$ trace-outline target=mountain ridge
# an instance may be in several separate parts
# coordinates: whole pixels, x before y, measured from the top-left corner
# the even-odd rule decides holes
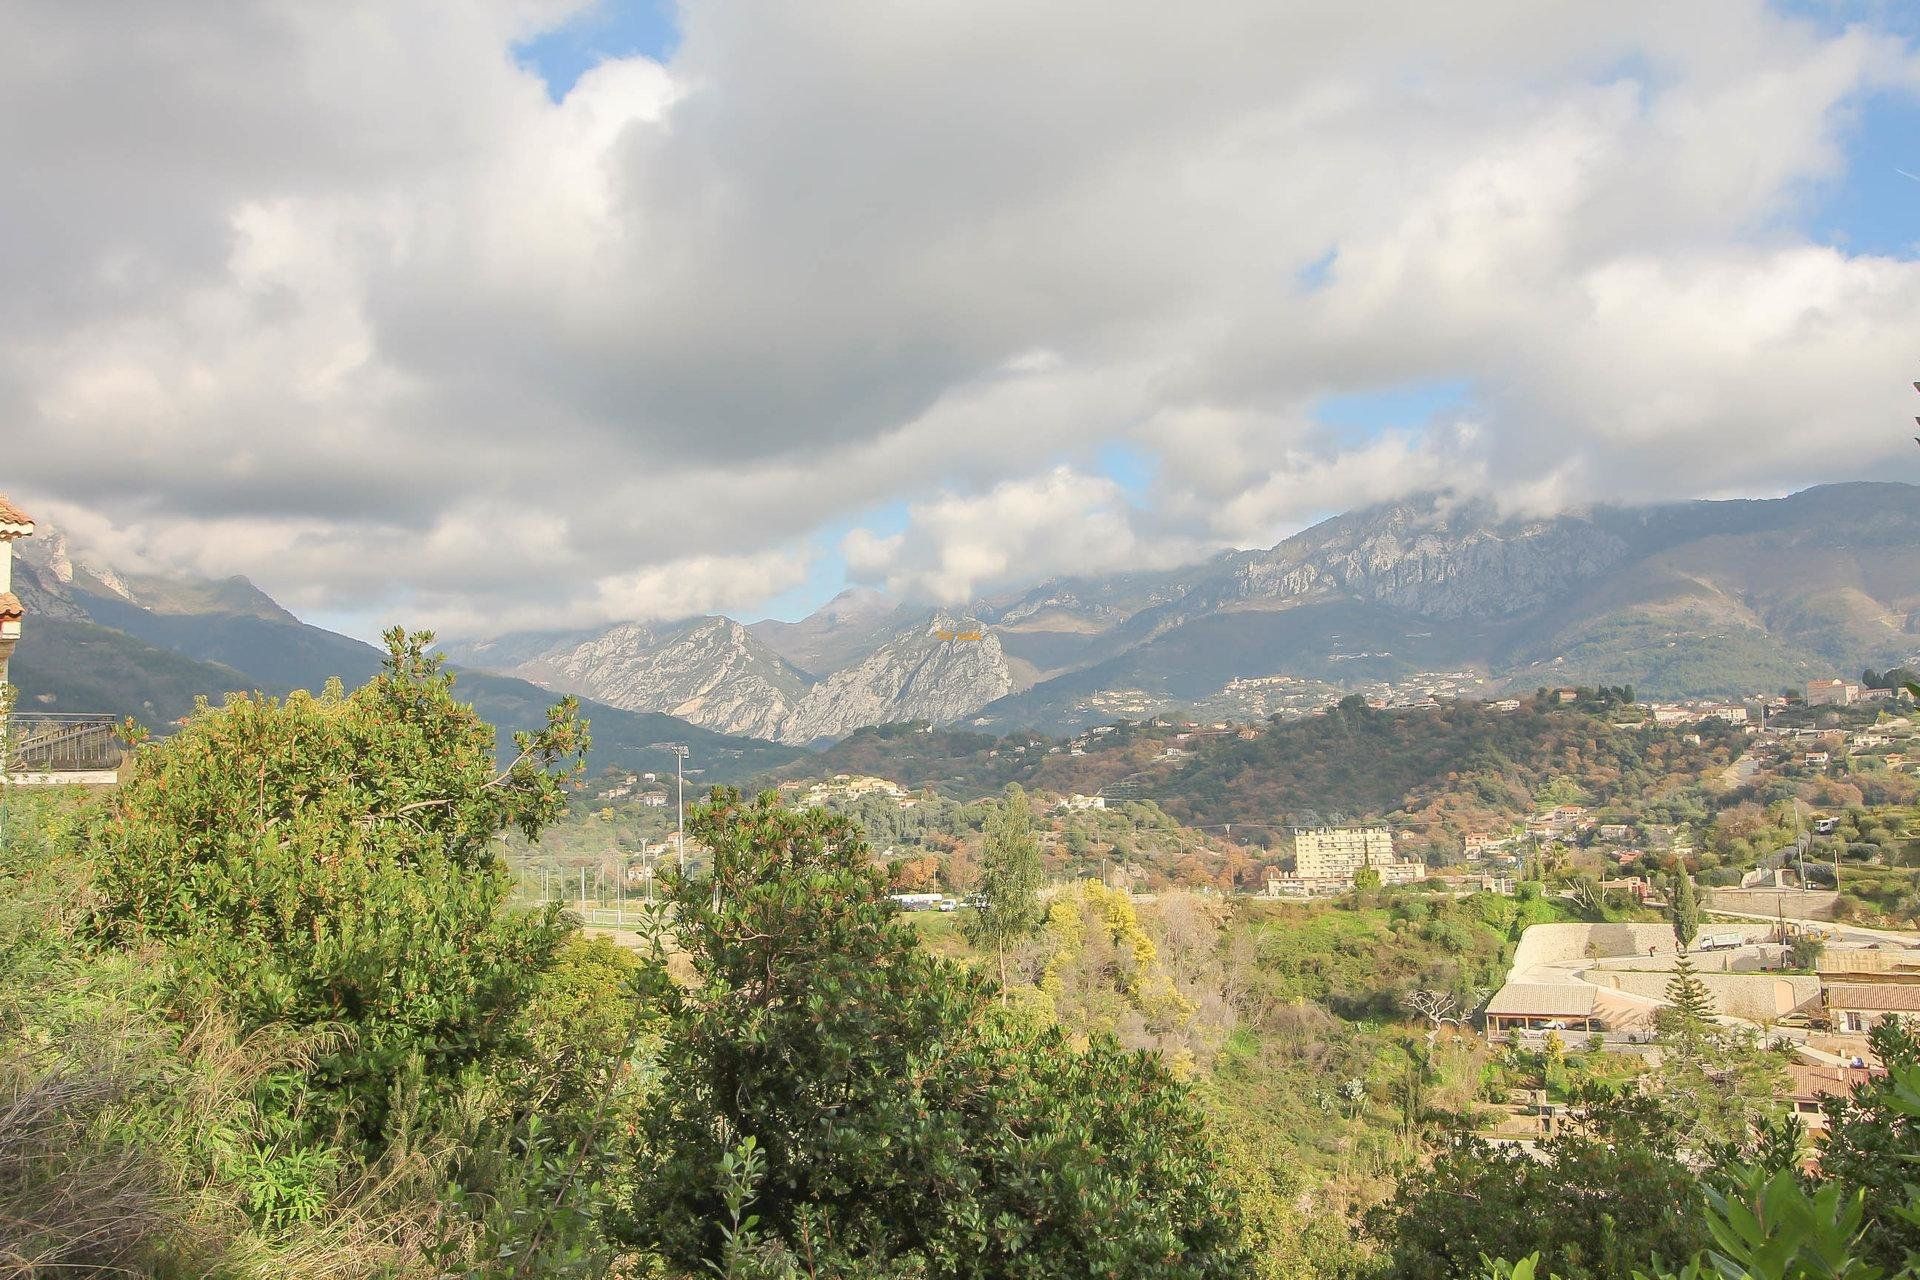
[[[15,586],[30,614],[10,670],[26,715],[38,712],[104,712],[163,729],[205,699],[216,703],[235,690],[281,696],[297,688],[319,690],[332,676],[355,686],[379,671],[384,655],[370,644],[303,623],[244,579],[213,580],[184,575],[123,574],[103,564],[76,562],[55,530],[54,546],[15,559]],[[583,699],[594,742],[592,762],[638,765],[657,741],[681,741],[693,748],[696,781],[736,782],[800,757],[797,749],[738,735],[720,734],[664,714],[637,713]],[[499,730],[499,750],[510,753],[513,732],[540,728],[556,695],[526,680],[456,667],[456,694]]]
[[[563,690],[626,713],[663,716],[731,737],[811,747],[872,725],[912,721],[976,728],[1070,731],[1124,717],[1203,708],[1209,717],[1256,717],[1340,690],[1419,700],[1427,689],[1485,692],[1550,684],[1630,684],[1655,697],[1753,692],[1910,660],[1920,652],[1920,488],[1888,481],[1813,487],[1782,498],[1598,505],[1545,514],[1506,513],[1484,498],[1431,492],[1334,516],[1263,549],[1229,551],[1177,569],[1054,577],[943,611],[854,587],[801,621],[744,624],[722,616],[494,636],[442,646],[456,662],[522,683],[513,703]],[[55,536],[25,557],[16,584],[29,610],[44,618],[109,627],[142,644],[214,666],[186,683],[239,671],[266,689],[292,687],[323,671],[355,681],[378,666],[371,647],[302,623],[245,580],[122,573]],[[124,645],[98,648],[104,662],[159,665]]]

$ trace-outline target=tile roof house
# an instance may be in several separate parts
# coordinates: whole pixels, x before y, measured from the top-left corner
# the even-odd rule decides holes
[[[1489,1001],[1485,1011],[1486,1027],[1489,1035],[1518,1030],[1596,1030],[1597,1001],[1600,993],[1596,987],[1578,983],[1507,983]]]
[[[1876,1073],[1860,1068],[1796,1063],[1786,1065],[1787,1083],[1783,1098],[1790,1103],[1795,1114],[1810,1133],[1820,1133],[1827,1127],[1821,1101],[1830,1096],[1847,1096],[1856,1085],[1867,1082]]]
[[[1827,1022],[1834,1030],[1844,1032],[1863,1032],[1892,1016],[1906,1020],[1920,1018],[1920,984],[1895,983],[1833,983],[1825,986],[1822,995]]]

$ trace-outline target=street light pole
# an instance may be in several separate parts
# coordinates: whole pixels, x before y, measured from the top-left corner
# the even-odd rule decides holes
[[[672,752],[676,761],[676,808],[677,812],[676,839],[679,873],[684,878],[686,870],[684,842],[684,781],[682,767],[689,754],[689,749],[684,743],[652,743],[653,748]]]

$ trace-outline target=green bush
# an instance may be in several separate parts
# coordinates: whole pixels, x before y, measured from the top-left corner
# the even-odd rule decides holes
[[[752,1208],[768,1243],[817,1260],[823,1274],[860,1264],[881,1273],[956,1277],[1237,1276],[1245,1266],[1233,1196],[1220,1184],[1199,1109],[1157,1060],[1097,1037],[1083,1047],[1000,1006],[989,980],[929,956],[892,906],[858,829],[821,811],[790,812],[768,795],[751,804],[719,792],[688,824],[714,855],[715,875],[676,886],[677,932],[695,964],[695,989],[683,995],[660,977],[666,1009],[659,1098],[649,1117],[634,1222],[671,1263],[693,1271],[726,1259],[727,1155],[750,1138],[764,1158]]]
[[[505,909],[510,885],[494,843],[510,827],[532,836],[563,808],[564,760],[585,750],[585,735],[569,704],[557,708],[546,731],[520,735],[518,757],[504,770],[495,762],[493,730],[452,696],[452,678],[423,650],[430,637],[395,633],[384,673],[355,692],[296,693],[284,701],[239,696],[194,716],[172,737],[137,750],[130,773],[92,833],[99,900],[93,923],[99,941],[112,946],[166,945],[188,996],[224,1004],[247,1030],[277,1024],[338,1032],[292,1105],[322,1139],[336,1126],[370,1140],[382,1127],[396,1080],[448,1080],[496,1046],[525,993],[525,976],[544,967],[566,931],[555,915],[531,916]]]

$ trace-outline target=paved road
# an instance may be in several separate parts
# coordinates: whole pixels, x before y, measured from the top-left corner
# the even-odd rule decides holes
[[[1910,932],[1902,932],[1807,918],[1785,917],[1785,922],[1848,940],[1855,939],[1866,942],[1889,942],[1908,947],[1920,947],[1920,937]],[[1717,908],[1706,908],[1703,914],[1773,923],[1783,917],[1770,914],[1730,911]]]

